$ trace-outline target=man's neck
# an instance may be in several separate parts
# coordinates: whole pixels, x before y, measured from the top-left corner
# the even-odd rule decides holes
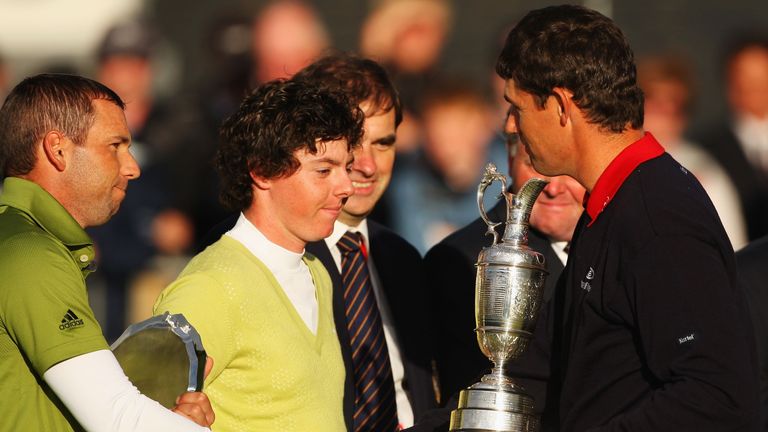
[[[61,175],[47,167],[36,164],[31,171],[25,174],[14,176],[22,179],[35,183],[53,197],[73,218],[83,229],[87,228],[93,225],[86,222],[86,220],[78,210],[77,206],[72,204],[78,202],[79,196],[71,197],[72,193],[72,189],[68,187],[68,183],[62,180]]]
[[[350,227],[356,228],[367,218],[363,217],[357,217],[346,214],[342,212],[338,217],[338,221],[341,222]]]
[[[591,192],[599,178],[611,162],[626,148],[638,140],[642,138],[644,133],[642,129],[631,129],[621,133],[606,133],[595,130],[594,133],[586,134],[579,142],[577,149],[581,156],[578,159],[580,163],[576,166],[576,173],[573,177],[585,187],[588,192]]]
[[[293,237],[286,233],[285,227],[277,223],[273,215],[266,214],[269,212],[259,211],[253,203],[249,208],[244,210],[243,214],[248,221],[261,232],[264,237],[271,242],[289,251],[301,254],[304,250],[306,243],[297,238]]]

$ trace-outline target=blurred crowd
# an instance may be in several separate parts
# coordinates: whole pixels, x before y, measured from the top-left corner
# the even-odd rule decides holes
[[[156,91],[156,77],[161,74],[158,49],[165,36],[151,20],[140,16],[114,23],[99,44],[91,77],[114,89],[127,103],[125,113],[133,138],[133,152],[143,170],[115,217],[106,225],[89,230],[98,248],[99,271],[88,280],[94,306],[109,341],[118,337],[127,324],[150,317],[153,299],[177,275],[213,226],[228,215],[217,200],[217,180],[212,164],[220,123],[234,112],[248,90],[261,83],[291,75],[334,46],[325,23],[312,5],[296,0],[280,0],[267,3],[252,19],[243,16],[217,20],[211,25],[209,37],[216,75],[194,94],[171,95]],[[502,127],[506,113],[499,86],[504,84],[490,70],[484,87],[465,77],[447,73],[438,66],[455,18],[450,2],[443,0],[381,0],[372,7],[361,27],[357,51],[387,67],[404,103],[404,120],[397,134],[397,158],[389,189],[371,217],[397,231],[423,253],[449,234],[478,217],[476,191],[484,166],[491,161],[503,172],[507,172],[507,155]],[[720,67],[727,90],[729,116],[697,136],[690,136],[688,122],[696,100],[696,73],[689,59],[676,53],[661,52],[638,58],[639,81],[645,93],[645,128],[653,133],[672,155],[697,176],[710,195],[735,249],[768,233],[768,39],[751,37],[735,42],[722,59]],[[0,55],[0,102],[12,83]]]

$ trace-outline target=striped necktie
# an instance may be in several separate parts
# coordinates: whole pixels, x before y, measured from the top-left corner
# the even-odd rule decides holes
[[[361,234],[347,231],[337,244],[341,254],[342,279],[344,288],[343,296],[347,323],[352,351],[353,373],[355,389],[354,431],[395,431],[397,427],[397,415],[393,377],[381,318],[361,245],[364,244]]]

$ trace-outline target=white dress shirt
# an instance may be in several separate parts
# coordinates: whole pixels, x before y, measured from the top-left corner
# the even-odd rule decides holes
[[[735,120],[734,125],[734,131],[742,148],[748,157],[748,160],[765,174],[768,174],[768,118],[760,119],[756,117],[748,115],[742,115]]]
[[[398,419],[400,425],[404,428],[411,427],[414,423],[414,417],[412,408],[402,385],[404,377],[404,368],[391,315],[374,262],[371,258],[371,249],[367,224],[367,220],[363,220],[357,227],[351,227],[339,221],[335,222],[333,233],[325,241],[340,273],[341,273],[341,253],[336,244],[347,231],[359,232],[363,235],[368,255],[368,267],[376,299],[382,320],[393,376],[395,388]]]
[[[554,251],[564,266],[567,264],[568,254],[565,249],[569,242],[563,241],[551,241],[551,246]]]

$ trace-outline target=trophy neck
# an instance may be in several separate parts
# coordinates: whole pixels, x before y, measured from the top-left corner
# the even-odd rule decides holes
[[[516,246],[528,244],[529,218],[536,199],[540,193],[549,182],[537,178],[533,178],[526,182],[517,194],[508,196],[507,216],[506,225],[503,237],[503,242]]]
[[[519,220],[509,219],[508,218],[502,239],[503,243],[519,247],[527,246],[528,240],[529,225],[526,216],[525,223]]]

